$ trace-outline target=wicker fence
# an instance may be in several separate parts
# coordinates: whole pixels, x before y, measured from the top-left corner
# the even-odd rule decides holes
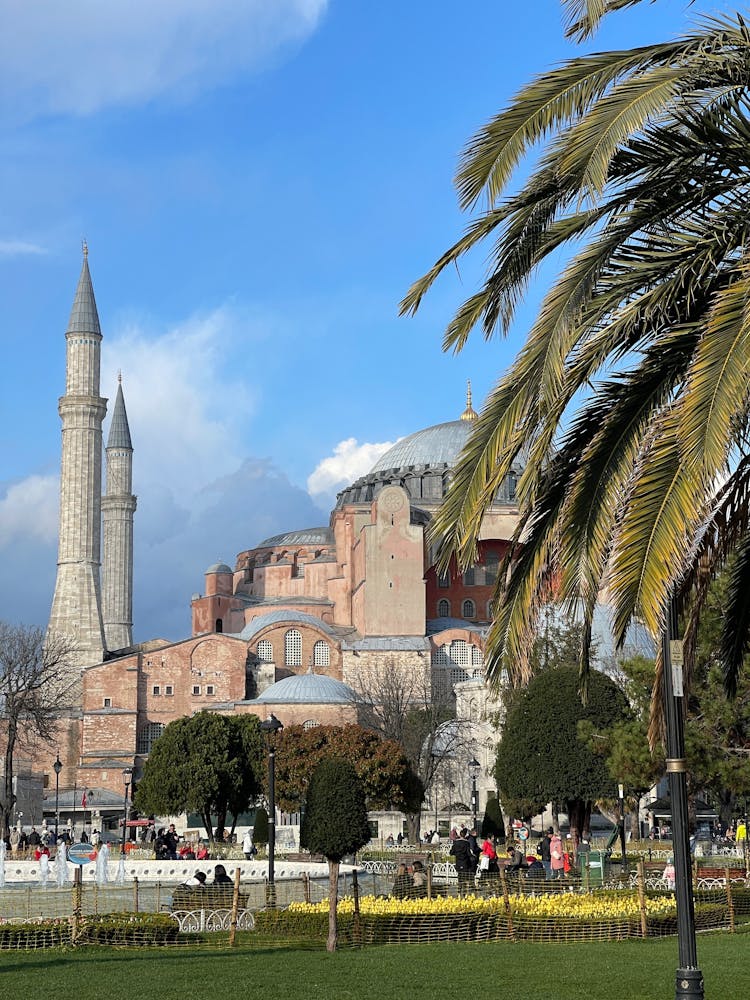
[[[444,863],[428,867],[426,885],[394,896],[394,866],[385,861],[369,862],[359,872],[343,875],[339,881],[341,946],[360,947],[369,945],[442,940],[578,941],[660,936],[676,932],[674,900],[661,875],[642,860],[624,876],[605,879],[601,886],[587,888],[580,877],[548,882],[502,874],[463,884]],[[98,943],[173,946],[200,942],[208,947],[233,945],[237,940],[267,946],[323,946],[327,931],[327,879],[306,877],[278,879],[273,886],[263,881],[241,881],[238,870],[233,884],[219,889],[190,889],[162,883],[132,881],[123,885],[76,883],[65,888],[19,885],[0,889],[0,949],[25,949]],[[697,927],[722,927],[734,932],[750,915],[750,883],[742,867],[701,866],[694,870],[694,896]]]

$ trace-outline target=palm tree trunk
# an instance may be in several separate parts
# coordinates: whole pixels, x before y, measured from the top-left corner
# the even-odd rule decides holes
[[[326,947],[328,952],[335,952],[337,943],[337,904],[338,888],[339,862],[328,858],[329,868],[329,932]]]

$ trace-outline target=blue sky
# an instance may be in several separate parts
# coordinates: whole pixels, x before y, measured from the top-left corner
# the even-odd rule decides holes
[[[412,431],[459,416],[470,377],[477,406],[518,349],[550,272],[539,277],[510,340],[485,343],[478,335],[459,356],[441,354],[442,331],[458,304],[475,289],[483,268],[481,256],[439,282],[414,320],[397,317],[398,300],[469,222],[458,210],[451,179],[463,144],[529,77],[574,53],[564,36],[558,0],[528,0],[524,5],[485,0],[380,0],[127,0],[39,0],[32,5],[0,0],[0,298],[4,310],[0,442],[0,619],[45,625],[54,587],[60,435],[57,398],[64,390],[65,329],[80,268],[80,241],[85,236],[103,332],[102,394],[113,400],[120,368],[133,438],[136,512],[135,631],[137,639],[188,634],[190,595],[202,589],[204,568],[280,530],[325,524],[336,491],[367,470],[385,446]],[[640,45],[684,30],[694,13],[678,0],[663,0],[614,17],[588,49]]]

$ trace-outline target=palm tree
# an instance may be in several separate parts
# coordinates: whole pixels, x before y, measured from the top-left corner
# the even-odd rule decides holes
[[[550,595],[582,613],[587,637],[600,590],[606,587],[619,643],[636,615],[658,635],[672,594],[688,616],[686,660],[709,581],[733,557],[723,647],[725,682],[731,692],[748,642],[750,616],[750,460],[747,443],[750,414],[750,127],[750,34],[741,16],[704,20],[693,32],[676,40],[641,48],[582,56],[536,78],[467,144],[455,183],[464,209],[487,203],[465,233],[409,291],[401,310],[413,313],[442,270],[491,237],[491,266],[483,286],[460,307],[445,333],[444,347],[459,351],[476,325],[488,338],[508,331],[529,279],[544,259],[569,247],[569,262],[547,294],[521,352],[490,395],[455,472],[453,485],[433,527],[444,563],[454,553],[463,565],[473,562],[482,515],[519,452],[529,452],[519,489],[520,521],[507,574],[500,574],[487,660],[490,678],[509,665],[516,681],[527,679],[536,615]],[[603,15],[638,0],[567,0],[571,35],[589,35]],[[512,188],[513,172],[533,148],[542,146],[538,161],[526,180]],[[584,676],[588,666],[585,640],[581,663]]]

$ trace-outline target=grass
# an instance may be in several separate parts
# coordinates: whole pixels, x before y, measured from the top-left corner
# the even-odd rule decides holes
[[[0,953],[0,997],[14,1000],[30,996],[53,997],[58,1000],[188,1000],[242,995],[250,1000],[282,996],[287,1000],[380,1000],[407,997],[414,1000],[453,1000],[457,997],[502,995],[507,1000],[647,1000],[673,1000],[675,993],[676,939],[585,944],[480,943],[395,946],[328,954],[322,951],[238,947],[235,951],[190,947],[156,950],[85,949],[75,952]],[[709,1000],[744,995],[750,988],[750,935],[719,933],[699,936],[699,958]]]

